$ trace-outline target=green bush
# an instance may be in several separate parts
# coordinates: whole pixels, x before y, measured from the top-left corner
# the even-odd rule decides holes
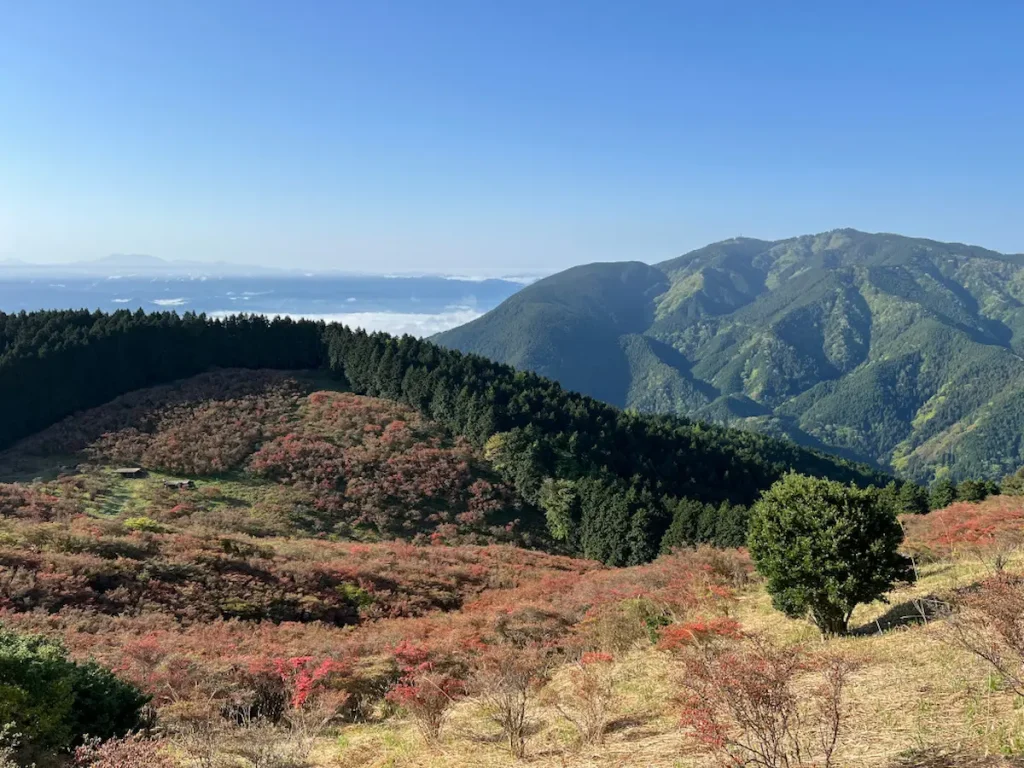
[[[892,509],[875,489],[863,490],[836,482],[791,473],[775,483],[754,506],[751,513],[749,547],[758,570],[765,578],[775,607],[792,617],[810,617],[825,635],[844,634],[855,605],[881,598],[898,580],[909,580],[912,576],[909,559],[897,552],[904,535]]]
[[[123,524],[127,528],[137,531],[153,533],[160,533],[166,531],[166,528],[159,522],[147,516],[139,516],[125,519]]]
[[[1004,477],[1001,482],[1000,490],[1002,494],[1017,496],[1024,495],[1024,467],[1021,467],[1015,472]]]
[[[79,664],[69,660],[62,644],[40,637],[24,635],[0,629],[0,722],[11,723],[29,746],[55,750],[66,750],[80,743],[86,735],[104,739],[121,735],[140,725],[141,711],[149,699],[132,685],[119,679],[110,671],[92,662]]]

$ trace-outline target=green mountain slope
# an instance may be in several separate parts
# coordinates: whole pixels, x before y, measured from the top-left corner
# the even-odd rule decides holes
[[[1024,462],[1024,258],[969,246],[849,229],[772,242],[741,238],[714,244],[651,267],[635,263],[583,265],[529,286],[477,321],[435,337],[440,344],[543,373],[574,389],[636,410],[672,412],[757,429],[897,470],[921,482],[941,475],[998,477]]]
[[[493,311],[482,327],[475,321],[449,332],[447,336],[449,346],[471,348],[477,353],[557,380],[569,389],[584,392],[611,403],[625,402],[631,385],[629,352],[619,344],[622,336],[642,333],[654,321],[654,298],[668,290],[669,282],[660,270],[638,262],[619,264],[597,264],[574,268],[537,283],[529,291],[514,295]],[[486,330],[496,324],[508,330],[496,336]]]

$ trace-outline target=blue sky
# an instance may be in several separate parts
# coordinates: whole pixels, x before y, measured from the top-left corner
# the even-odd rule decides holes
[[[663,260],[711,241],[741,234],[772,238],[847,226],[969,242],[1024,253],[1024,3],[1011,2],[555,2],[541,1],[306,2],[0,0],[0,258],[61,262],[120,253],[306,267],[475,273],[548,270],[594,260]]]

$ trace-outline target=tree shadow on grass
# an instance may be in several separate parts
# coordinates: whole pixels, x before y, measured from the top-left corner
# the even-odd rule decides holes
[[[1024,758],[1005,758],[1001,757],[972,755],[961,752],[948,752],[944,750],[929,750],[919,751],[915,751],[889,764],[888,768],[1024,768]]]
[[[896,628],[928,623],[935,620],[940,620],[948,616],[950,609],[949,603],[936,595],[931,594],[905,601],[892,606],[886,613],[874,620],[852,629],[849,633],[856,636],[863,636],[883,633]]]

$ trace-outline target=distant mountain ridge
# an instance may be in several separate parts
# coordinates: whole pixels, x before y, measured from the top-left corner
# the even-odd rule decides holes
[[[292,271],[280,268],[238,264],[221,261],[207,262],[194,260],[168,259],[146,254],[112,254],[98,258],[67,262],[45,263],[34,263],[14,258],[0,261],[2,275],[16,278],[40,276],[54,277],[97,276],[109,276],[114,272],[125,272],[132,275],[173,276],[206,275],[210,276],[265,275],[285,275]]]
[[[43,276],[57,279],[65,277],[108,277],[115,273],[125,273],[124,276],[187,277],[296,277],[344,277],[407,280],[420,278],[449,280],[470,283],[508,283],[516,285],[527,285],[550,273],[519,270],[484,269],[469,273],[462,271],[389,270],[381,271],[366,268],[363,260],[353,268],[335,267],[308,268],[293,266],[266,266],[219,261],[205,261],[190,259],[168,259],[147,254],[123,254],[117,253],[97,258],[64,262],[35,263],[16,258],[0,258],[0,278],[30,278]]]
[[[999,477],[1024,462],[1024,258],[968,245],[844,229],[774,241],[736,237],[652,266],[638,262],[592,264],[572,268],[528,286],[477,320],[434,337],[442,345],[479,354],[559,380],[566,386],[621,406],[676,413],[787,436],[798,442],[898,471],[922,482],[942,475]]]

